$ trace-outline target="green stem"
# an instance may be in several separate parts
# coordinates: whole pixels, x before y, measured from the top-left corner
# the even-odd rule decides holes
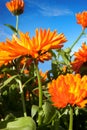
[[[69,130],[73,130],[73,109],[70,105],[70,115],[69,126]]]
[[[24,94],[22,90],[21,95],[21,96],[23,107],[24,117],[27,117],[27,114],[25,105]]]
[[[27,117],[27,115],[25,103],[23,90],[21,81],[17,79],[16,80],[19,84],[20,91],[22,103],[23,107],[24,117]]]
[[[84,29],[85,30],[84,28],[78,37],[73,44],[72,44],[70,49],[72,49],[76,44],[84,33]]]
[[[43,94],[42,93],[42,89],[41,78],[39,72],[38,66],[36,62],[35,64],[36,70],[38,81],[39,93],[39,110],[43,109],[42,108],[42,98]],[[38,115],[38,125],[41,125],[42,121],[42,117],[39,113]]]
[[[20,16],[16,15],[16,26],[17,36],[18,34],[18,27],[19,17]]]

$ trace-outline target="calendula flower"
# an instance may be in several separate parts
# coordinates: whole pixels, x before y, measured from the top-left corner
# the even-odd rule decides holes
[[[21,32],[20,35],[20,39],[15,36],[14,37],[15,41],[22,46],[27,49],[29,54],[34,58],[38,58],[39,60],[40,56],[42,60],[42,55],[45,56],[46,56],[45,53],[46,55],[48,50],[49,51],[51,49],[58,49],[62,47],[64,42],[66,42],[66,38],[65,38],[64,34],[57,34],[57,32],[55,31],[51,32],[50,29],[46,30],[44,30],[40,29],[40,32],[37,28],[36,31],[36,35],[31,39],[28,35],[28,33],[24,34]]]
[[[41,69],[39,72],[41,77],[42,82],[44,83],[46,81],[47,77],[48,71],[44,72],[43,73]]]
[[[87,69],[87,45],[84,43],[83,42],[81,49],[79,49],[79,51],[74,53],[74,57],[75,56],[73,63],[72,61],[71,63],[73,69],[76,73],[80,72],[83,67],[84,70],[85,66]]]
[[[7,1],[6,6],[11,13],[15,15],[19,15],[23,13],[24,9],[24,1],[22,0],[10,0],[10,2],[8,2]]]
[[[45,54],[40,55],[37,59],[38,61],[43,62],[46,60],[50,60],[52,57],[51,53],[47,52],[45,52]]]
[[[0,65],[5,64],[3,65],[7,65],[8,62],[12,62],[11,61],[13,58],[9,56],[11,54],[9,52],[5,51],[0,51]]]
[[[0,79],[4,78],[5,75],[4,74],[0,74]]]
[[[67,66],[65,64],[62,69],[62,70],[65,74],[67,71]]]
[[[58,108],[63,108],[67,106],[69,104],[73,106],[78,105],[76,106],[83,107],[87,104],[87,98],[86,100],[87,94],[87,76],[84,76],[81,78],[80,74],[75,74],[77,75],[71,74],[67,74],[65,75],[61,75],[56,79],[55,79],[50,83],[48,85],[48,90],[51,96],[51,99],[53,103],[53,105],[57,107]]]
[[[27,102],[28,101],[30,100],[30,93],[28,89],[25,94],[25,98]]]
[[[14,34],[11,42],[8,38],[6,41],[6,43],[1,43],[0,46],[0,50],[5,53],[7,54],[8,54],[7,60],[8,59],[10,58],[11,60],[17,58],[21,56],[25,56],[26,55],[31,57],[32,58],[38,60],[36,61],[41,61],[43,62],[45,60],[49,60],[51,58],[51,54],[50,54],[49,50],[54,49],[60,49],[63,45],[64,42],[66,42],[66,38],[65,38],[64,34],[57,34],[57,32],[55,31],[51,32],[50,29],[46,30],[44,30],[40,29],[40,32],[37,28],[36,31],[36,36],[32,38],[29,37],[28,33],[23,34],[25,33],[20,32],[20,38],[19,38],[15,35]],[[2,60],[5,62],[4,60],[1,56],[1,52],[0,51],[0,56],[2,59],[1,62],[2,62]],[[5,54],[4,55],[5,58]]]
[[[20,63],[23,68],[24,64],[27,68],[28,67],[32,64],[32,59],[30,58],[23,57],[21,61],[20,62]]]
[[[8,74],[0,74],[0,79],[3,79],[6,75],[9,79],[11,76],[11,75],[7,73]]]
[[[82,13],[77,13],[76,16],[77,22],[79,25],[80,23],[83,28],[84,30],[87,26],[87,11],[83,11]]]

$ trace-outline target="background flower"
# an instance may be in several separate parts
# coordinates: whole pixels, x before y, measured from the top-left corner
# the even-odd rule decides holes
[[[83,78],[80,78],[82,77],[78,74],[74,75],[75,74],[67,74],[65,75],[60,75],[55,81],[55,79],[50,83],[48,85],[48,90],[51,96],[51,99],[53,103],[53,105],[57,107],[58,108],[63,108],[67,106],[69,104],[73,106],[76,105],[82,107],[84,107],[87,102],[86,98],[87,96],[87,76],[83,76]]]
[[[87,27],[87,11],[83,11],[82,13],[77,13],[76,15],[77,23],[82,25],[83,29]]]
[[[74,54],[74,62],[73,60],[71,64],[73,69],[76,73],[79,72],[80,72],[81,68],[86,67],[87,69],[87,63],[86,65],[87,61],[87,45],[84,43],[83,42],[81,49],[79,49],[77,53],[76,51]]]
[[[9,11],[15,15],[19,15],[23,13],[24,9],[24,1],[22,0],[9,0],[11,1],[6,3],[6,7],[7,7]]]

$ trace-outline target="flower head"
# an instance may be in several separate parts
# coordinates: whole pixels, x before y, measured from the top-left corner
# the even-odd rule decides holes
[[[25,48],[26,48],[28,52],[27,51],[27,55],[28,53],[34,58],[36,58],[42,61],[42,56],[44,60],[46,58],[48,57],[48,60],[50,56],[51,57],[48,52],[50,49],[58,49],[62,47],[64,42],[66,42],[66,38],[65,38],[64,34],[57,34],[57,32],[55,31],[51,32],[50,29],[46,30],[44,30],[40,29],[40,32],[37,28],[36,30],[36,34],[33,38],[32,36],[32,39],[29,37],[27,33],[25,34],[24,35],[21,31],[20,35],[20,39],[15,36],[14,38],[17,43],[18,44],[19,44]]]
[[[83,42],[81,49],[79,49],[79,51],[74,53],[75,58],[74,59],[74,60],[71,64],[73,69],[76,73],[80,72],[81,68],[86,67],[87,69],[87,63],[86,65],[87,61],[87,45],[84,43]]]
[[[24,1],[22,0],[9,0],[11,1],[6,3],[6,7],[7,7],[9,11],[15,15],[19,15],[23,13],[24,9]]]
[[[16,36],[14,34],[11,42],[9,39],[7,39],[5,44],[3,43],[0,44],[0,49],[2,52],[3,54],[3,52],[7,54],[8,54],[8,57],[6,57],[12,59],[10,60],[17,58],[21,56],[25,56],[26,55],[31,57],[32,58],[38,60],[36,61],[40,61],[44,62],[44,60],[48,60],[51,59],[51,55],[49,51],[49,50],[54,49],[60,49],[63,45],[64,42],[66,42],[66,38],[65,38],[64,34],[57,34],[57,32],[55,31],[51,32],[48,28],[48,30],[44,30],[40,29],[40,32],[37,28],[36,31],[36,36],[35,36],[32,38],[29,37],[28,33],[23,34],[25,33],[20,32],[20,38],[19,38]],[[2,56],[0,51],[0,57]],[[4,60],[2,57],[1,63],[3,59],[4,62]],[[4,53],[4,58],[5,56],[5,55]]]
[[[77,13],[76,15],[77,23],[82,25],[82,26],[84,30],[87,26],[87,11],[83,11],[82,13]]]
[[[86,100],[87,94],[87,76],[84,76],[81,78],[80,74],[75,74],[77,75],[72,74],[69,74],[65,75],[60,75],[57,79],[52,81],[52,82],[48,84],[48,90],[51,96],[51,99],[53,103],[53,105],[59,108],[63,108],[67,106],[69,104],[73,106],[76,105],[82,107],[84,107],[87,102],[87,98]]]

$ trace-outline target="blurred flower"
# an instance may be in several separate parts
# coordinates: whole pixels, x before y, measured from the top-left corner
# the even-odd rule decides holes
[[[29,74],[29,70],[28,69],[24,69],[23,73],[24,71],[24,74]]]
[[[47,32],[46,30],[39,29],[41,30],[39,32],[37,28],[36,31],[36,36],[31,39],[28,34],[28,33],[23,34],[25,33],[20,32],[20,38],[19,38],[15,35],[13,35],[12,40],[11,42],[8,38],[6,41],[6,43],[0,43],[0,60],[1,64],[2,64],[9,61],[19,57],[21,56],[25,56],[26,55],[31,57],[37,60],[37,61],[41,61],[48,60],[52,57],[51,56],[50,52],[47,52],[51,49],[60,49],[63,45],[63,43],[67,41],[64,35],[65,34],[57,34],[57,32],[55,31],[51,32],[48,28]],[[4,52],[4,57],[2,57],[2,56]],[[4,59],[5,56],[5,61]]]
[[[0,74],[0,79],[4,78],[5,75],[4,74]]]
[[[45,61],[43,60],[49,60],[53,57],[52,56],[50,52],[45,52],[45,54],[40,55],[37,59],[38,61],[43,62]]]
[[[67,66],[65,64],[62,68],[63,73],[66,73],[67,71]]]
[[[86,100],[87,94],[87,76],[84,76],[81,78],[80,74],[75,74],[77,75],[71,74],[67,74],[65,75],[60,75],[57,79],[52,81],[52,82],[48,84],[48,90],[51,96],[51,99],[53,103],[53,105],[59,108],[63,108],[67,106],[69,104],[73,106],[78,105],[76,106],[83,107],[87,104],[87,98]]]
[[[82,26],[84,30],[87,26],[87,11],[83,11],[82,13],[77,13],[76,15],[77,23],[82,25]]]
[[[23,57],[21,61],[20,60],[20,64],[23,66],[24,64],[27,68],[28,67],[31,65],[32,61],[31,57],[30,59],[25,57]]]
[[[22,0],[9,0],[11,1],[6,3],[6,7],[7,7],[9,11],[15,15],[19,15],[23,13],[24,9],[24,1]]]
[[[11,77],[11,75],[7,73],[8,74],[0,74],[0,79],[3,79],[5,76],[9,78]]]
[[[27,102],[28,101],[30,100],[30,94],[28,89],[25,94],[25,98]]]
[[[76,73],[80,72],[81,68],[86,67],[87,69],[87,45],[84,43],[83,42],[81,49],[79,49],[79,51],[74,53],[75,58],[74,59],[74,60],[71,64],[73,69]]]
[[[48,71],[44,72],[43,73],[41,69],[39,72],[41,77],[41,81],[44,83],[46,81],[47,77]]]

